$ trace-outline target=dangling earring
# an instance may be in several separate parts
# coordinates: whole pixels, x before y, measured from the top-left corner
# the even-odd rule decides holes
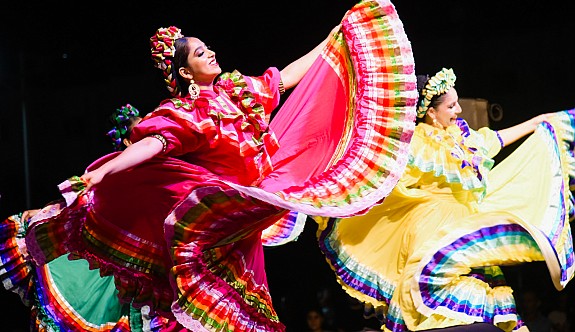
[[[200,87],[196,84],[195,83],[193,79],[191,79],[190,84],[188,88],[188,91],[190,95],[190,98],[194,100],[198,98],[200,94]]]
[[[434,127],[442,129],[441,128],[443,127],[438,123],[437,119],[433,118],[433,121],[432,122]]]

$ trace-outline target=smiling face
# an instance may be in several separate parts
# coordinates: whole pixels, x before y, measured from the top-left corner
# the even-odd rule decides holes
[[[187,62],[188,66],[179,68],[180,75],[188,80],[193,79],[196,84],[200,85],[200,89],[204,86],[211,86],[214,80],[222,71],[215,57],[215,53],[206,46],[202,41],[197,38],[189,37],[187,40],[187,48],[189,51],[187,58]]]
[[[461,112],[461,107],[458,102],[458,96],[455,88],[451,88],[448,92],[438,97],[437,101],[434,106],[429,108],[426,114],[426,123],[439,127],[444,129],[451,125],[455,124],[458,116]]]

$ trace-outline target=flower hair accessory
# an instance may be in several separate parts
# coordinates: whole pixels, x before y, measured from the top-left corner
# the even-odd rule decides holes
[[[133,122],[132,118],[139,117],[139,112],[136,108],[129,104],[127,104],[118,109],[110,116],[110,120],[114,127],[106,134],[112,139],[115,151],[118,151],[122,149],[122,139],[126,137],[126,136],[129,131],[129,127]]]
[[[441,95],[445,93],[454,86],[456,79],[453,69],[442,68],[442,70],[437,73],[432,77],[428,81],[421,93],[422,97],[417,109],[417,117],[422,118],[426,113],[433,97]]]
[[[181,33],[180,29],[174,26],[170,26],[169,28],[159,28],[156,32],[150,39],[151,53],[152,59],[155,63],[155,67],[160,69],[163,73],[165,82],[169,91],[172,96],[177,96],[181,94],[177,86],[175,77],[172,72],[172,64],[175,51],[175,40],[185,37]]]

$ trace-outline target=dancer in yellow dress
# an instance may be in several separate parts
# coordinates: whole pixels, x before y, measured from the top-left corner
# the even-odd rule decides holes
[[[421,90],[417,111],[419,119],[410,146],[408,165],[399,183],[385,200],[365,215],[348,218],[318,218],[320,246],[343,288],[350,294],[375,309],[385,331],[413,331],[489,322],[506,331],[527,329],[516,312],[512,289],[506,285],[499,266],[545,260],[554,284],[559,291],[573,278],[573,253],[569,217],[573,206],[569,183],[574,164],[572,149],[575,110],[543,114],[513,127],[498,131],[482,128],[476,131],[470,128],[464,120],[458,119],[461,109],[454,86],[456,78],[453,70],[444,68],[428,80]],[[533,132],[509,157],[492,169],[494,156],[505,146]]]

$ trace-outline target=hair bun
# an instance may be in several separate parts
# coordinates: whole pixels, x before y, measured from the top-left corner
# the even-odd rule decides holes
[[[416,76],[417,82],[417,90],[420,96],[422,92],[422,91],[430,77],[430,76],[426,74],[427,75],[418,75]]]
[[[172,72],[172,62],[175,52],[175,44],[176,40],[184,37],[181,33],[180,29],[174,26],[170,26],[169,28],[159,28],[154,35],[150,38],[151,56],[156,68],[158,68],[163,71],[164,80],[171,95],[175,96],[179,95],[177,84]]]
[[[151,48],[152,58],[155,62],[157,67],[164,70],[166,66],[165,62],[167,60],[171,62],[168,58],[172,58],[174,56],[175,50],[174,44],[177,39],[185,37],[181,33],[180,29],[174,26],[170,26],[169,28],[159,28],[156,32],[150,39],[150,44]]]
[[[126,137],[130,131],[129,128],[133,120],[132,119],[139,116],[139,110],[129,104],[127,104],[116,110],[110,115],[110,121],[114,127],[106,134],[111,138],[114,148],[114,150],[118,151],[122,149],[122,139]]]

